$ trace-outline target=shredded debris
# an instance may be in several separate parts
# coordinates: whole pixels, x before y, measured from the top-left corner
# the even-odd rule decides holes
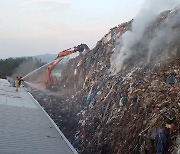
[[[180,25],[179,21],[175,22],[169,26],[169,22],[176,17],[180,18],[180,8],[176,7],[175,9],[163,12],[148,26],[141,41],[134,45],[133,49],[134,53],[127,57],[124,61],[122,66],[114,71],[112,65],[111,60],[117,49],[121,47],[121,36],[128,31],[132,30],[133,20],[120,24],[112,29],[98,42],[94,49],[85,54],[70,60],[68,64],[62,73],[61,79],[56,89],[60,94],[64,91],[70,91],[62,96],[48,94],[40,91],[34,91],[32,93],[60,128],[65,135],[77,149],[79,153],[86,154],[90,153],[97,154],[101,153],[104,154],[109,153],[113,154],[136,153],[177,153],[179,150],[179,135],[180,125],[179,123],[180,115],[180,35],[179,31]],[[166,42],[162,42],[158,48],[154,48],[154,52],[149,52],[149,42],[154,41],[154,36],[162,25],[168,29],[169,28],[176,33],[176,37]]]

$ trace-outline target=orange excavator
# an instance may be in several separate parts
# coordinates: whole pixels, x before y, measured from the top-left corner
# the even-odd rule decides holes
[[[85,51],[88,51],[89,49],[89,47],[85,44],[81,44],[75,47],[73,48],[75,49],[70,48],[63,51],[59,52],[58,56],[54,59],[54,61],[47,66],[45,73],[46,83],[46,87],[50,87],[54,84],[54,80],[51,74],[52,70],[63,58],[64,57],[74,53],[78,51],[81,53]]]

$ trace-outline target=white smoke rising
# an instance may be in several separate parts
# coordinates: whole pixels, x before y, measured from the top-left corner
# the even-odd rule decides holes
[[[125,33],[122,36],[117,42],[121,42],[121,44],[118,44],[112,57],[111,58],[111,67],[113,72],[117,72],[120,70],[121,70],[124,60],[128,58],[133,54],[135,54],[135,52],[137,52],[132,49],[134,45],[135,45],[143,39],[143,36],[146,29],[149,24],[153,21],[154,21],[157,16],[157,15],[166,10],[172,9],[173,8],[179,4],[179,1],[173,0],[146,0],[142,8],[135,18],[132,24],[132,30]],[[152,42],[153,43],[153,41],[156,42],[155,38]],[[150,57],[151,53],[151,51],[149,54]],[[153,48],[153,44],[152,46],[151,48]],[[160,35],[159,33],[158,37]],[[164,32],[162,35],[163,36]]]
[[[150,63],[152,56],[153,53],[157,52],[157,50],[161,50],[159,49],[164,47],[162,46],[166,46],[170,44],[175,41],[176,41],[176,40],[180,35],[179,29],[173,28],[175,24],[180,24],[180,12],[178,12],[174,17],[169,20],[170,19],[165,20],[159,27],[155,32],[155,36],[153,37],[149,43],[149,47],[148,47],[149,49],[147,57],[147,63]]]

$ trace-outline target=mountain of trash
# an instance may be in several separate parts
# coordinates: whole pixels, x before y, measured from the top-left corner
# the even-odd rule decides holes
[[[112,29],[98,42],[94,48],[85,54],[81,54],[77,57],[70,60],[68,64],[62,73],[61,79],[58,84],[52,87],[53,92],[48,94],[41,91],[32,91],[32,93],[48,113],[79,153],[84,154],[145,154],[161,153],[174,154],[180,151],[180,91],[180,5],[172,10],[164,11],[145,27],[141,39],[137,39],[130,48],[125,48],[125,42],[122,38],[128,33],[133,32],[134,20],[120,24]]]

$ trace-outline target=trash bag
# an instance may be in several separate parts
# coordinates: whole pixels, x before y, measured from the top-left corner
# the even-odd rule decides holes
[[[155,139],[156,147],[156,153],[162,153],[163,154],[165,152],[167,144],[167,138],[164,130],[163,129],[159,129],[157,132]]]
[[[166,77],[165,81],[167,82],[165,83],[173,84],[177,81],[175,76],[173,75],[168,75],[170,76]]]
[[[126,105],[127,102],[127,98],[126,97],[122,97],[120,100],[120,106],[122,106]]]

